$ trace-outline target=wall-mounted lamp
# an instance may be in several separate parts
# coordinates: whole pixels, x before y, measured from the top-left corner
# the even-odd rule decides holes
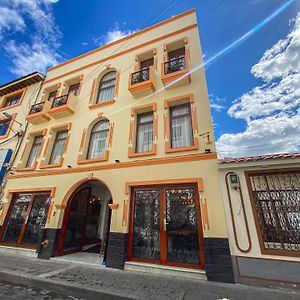
[[[120,160],[116,159],[115,162],[116,163],[120,163]]]

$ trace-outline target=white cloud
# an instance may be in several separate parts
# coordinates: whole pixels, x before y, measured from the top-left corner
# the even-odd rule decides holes
[[[96,45],[99,46],[107,44],[120,39],[124,37],[134,33],[136,31],[132,30],[121,30],[120,27],[119,23],[115,23],[114,27],[107,32],[106,33],[106,34],[99,37],[93,39]]]
[[[209,93],[210,105],[211,109],[217,112],[221,112],[221,111],[226,109],[226,106],[224,105],[225,101],[225,99],[222,99],[215,95],[211,93],[210,95]]]
[[[220,156],[235,156],[252,155],[281,152],[296,151],[300,150],[300,44],[300,12],[295,21],[292,29],[286,38],[278,42],[270,49],[266,51],[258,63],[251,70],[254,76],[263,80],[263,84],[254,88],[237,99],[236,99],[228,110],[228,115],[233,118],[245,120],[246,124],[246,129],[242,132],[232,134],[230,133],[222,134],[217,142],[217,146]]]
[[[4,47],[13,65],[10,69],[11,72],[19,76],[35,71],[45,72],[47,68],[60,62],[61,56],[57,53],[60,46],[61,33],[58,27],[55,23],[52,13],[47,13],[52,9],[52,5],[59,0],[3,0],[0,5],[0,39],[5,40]],[[28,39],[26,43],[10,39],[14,37],[13,33],[17,30],[26,31]],[[12,21],[5,13],[5,17],[1,15],[1,11],[9,11],[11,16],[17,21]],[[25,20],[30,20],[26,23],[33,23],[28,30],[26,27]]]

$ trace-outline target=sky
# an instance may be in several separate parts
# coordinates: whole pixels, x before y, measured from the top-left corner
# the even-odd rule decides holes
[[[45,73],[47,68],[146,27],[192,8],[196,8],[202,49],[204,57],[207,82],[217,148],[219,157],[231,157],[295,151],[300,151],[300,0],[158,0],[154,1],[138,0],[112,0],[108,1],[90,0],[0,0],[0,63],[2,67],[0,74],[0,85],[35,70]]]

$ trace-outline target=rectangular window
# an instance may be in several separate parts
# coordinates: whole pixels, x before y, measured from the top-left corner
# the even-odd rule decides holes
[[[149,68],[149,67],[154,65],[154,59],[153,57],[151,58],[140,62],[140,68],[141,70]]]
[[[53,101],[56,97],[57,91],[52,91],[54,92],[50,92],[48,96],[48,101]]]
[[[184,147],[193,146],[193,131],[192,126],[191,109],[190,104],[186,104],[182,105],[175,106],[170,108],[170,121],[171,143],[171,148],[180,148]]]
[[[15,194],[15,195],[12,201],[12,208],[10,212],[3,236],[1,241],[14,244],[25,244],[29,246],[37,246],[39,241],[41,237],[41,233],[46,223],[49,206],[51,199],[49,193],[41,193],[37,194],[25,193]]]
[[[70,93],[74,95],[75,96],[79,95],[78,94],[80,83],[76,83],[76,84],[71,85],[69,88],[68,94],[70,94]]]
[[[153,112],[147,112],[149,113],[145,113],[137,115],[137,121],[136,142],[136,153],[139,153],[148,152],[152,150],[153,140]]]
[[[7,132],[11,122],[11,120],[2,120],[4,121],[0,121],[0,136],[5,136]]]
[[[38,156],[38,154],[40,150],[42,144],[43,136],[36,136],[34,139],[32,147],[27,161],[26,166],[27,168],[32,167]]]
[[[168,53],[168,59],[171,60],[178,59],[185,56],[185,48],[183,47],[169,52]]]
[[[57,132],[56,135],[55,141],[53,147],[53,148],[49,162],[49,164],[55,164],[59,163],[60,159],[62,156],[64,152],[64,148],[66,143],[68,132],[69,131],[65,130],[63,131]]]
[[[3,107],[7,107],[17,104],[21,98],[21,94],[18,94],[7,98]]]

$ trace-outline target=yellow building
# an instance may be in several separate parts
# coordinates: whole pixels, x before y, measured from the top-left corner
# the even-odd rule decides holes
[[[0,176],[1,190],[1,195],[6,183],[6,175],[9,170],[9,166],[15,162],[16,156],[21,146],[22,141],[24,137],[24,132],[29,128],[25,121],[27,110],[35,101],[41,88],[42,83],[44,76],[37,72],[35,72],[4,84],[0,86],[0,166],[1,172]]]
[[[182,272],[188,275],[211,280],[232,281],[233,277],[225,220],[218,180],[217,160],[203,63],[195,10],[186,12],[48,69],[40,96],[27,117],[27,121],[31,124],[7,184],[3,201],[6,205],[1,218],[2,229],[1,246],[19,247],[37,250],[39,258],[47,258],[83,252],[100,252],[107,267],[151,271]]]
[[[300,281],[300,152],[247,157],[223,159],[219,161],[219,172],[228,228],[230,246],[232,255],[236,281],[243,283],[266,284],[270,285],[279,284],[298,285]]]

